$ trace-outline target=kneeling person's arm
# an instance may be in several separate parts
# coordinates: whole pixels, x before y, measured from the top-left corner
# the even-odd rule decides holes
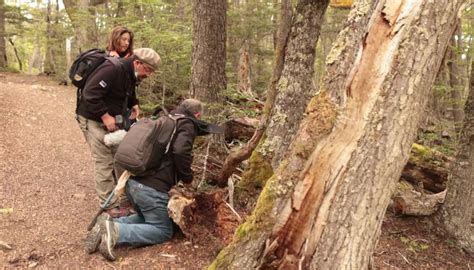
[[[193,159],[192,153],[194,140],[197,135],[197,133],[193,123],[189,120],[180,120],[177,127],[175,141],[173,145],[172,152],[173,160],[177,173],[178,180],[180,180],[184,183],[191,183],[193,179],[193,174],[191,166]]]

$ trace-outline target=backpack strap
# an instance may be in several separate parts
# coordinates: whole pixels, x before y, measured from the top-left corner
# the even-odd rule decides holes
[[[184,116],[186,115],[179,114],[171,115],[173,114],[169,114],[166,116],[173,120],[174,125],[172,133],[169,141],[167,145],[165,150],[165,154],[167,154],[171,145],[171,144],[174,140],[174,138],[177,128],[177,121],[180,119],[186,118],[190,119],[191,118]],[[165,111],[167,110],[165,109],[164,109]]]

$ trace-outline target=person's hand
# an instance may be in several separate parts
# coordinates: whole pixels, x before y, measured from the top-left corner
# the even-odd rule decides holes
[[[105,113],[105,114],[101,116],[102,121],[106,127],[109,132],[113,132],[113,131],[117,130],[116,124],[115,122],[115,118],[109,114],[107,113]]]
[[[138,105],[134,105],[132,108],[132,109],[129,119],[134,119],[138,118],[140,112],[139,107]]]

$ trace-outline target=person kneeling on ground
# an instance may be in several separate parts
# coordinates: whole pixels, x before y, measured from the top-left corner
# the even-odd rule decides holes
[[[186,184],[190,184],[194,178],[191,170],[193,144],[195,137],[204,134],[197,123],[202,111],[202,105],[200,101],[193,99],[186,99],[170,114],[175,115],[182,114],[188,118],[180,118],[177,122],[175,137],[170,150],[163,158],[161,167],[152,175],[139,177],[134,175],[127,181],[126,192],[129,199],[135,207],[136,213],[130,216],[112,219],[106,212],[100,216],[96,226],[100,226],[98,230],[93,229],[88,233],[86,241],[86,251],[91,254],[97,250],[108,260],[115,260],[114,247],[118,244],[126,244],[138,246],[143,245],[150,245],[162,243],[171,239],[173,235],[173,223],[168,214],[167,206],[169,200],[168,191],[180,180]]]

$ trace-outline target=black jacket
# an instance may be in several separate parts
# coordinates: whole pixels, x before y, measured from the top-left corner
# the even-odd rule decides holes
[[[132,59],[117,59],[123,64],[117,68],[111,61],[107,60],[96,69],[89,77],[82,91],[82,95],[78,101],[77,113],[89,119],[101,122],[101,116],[107,112],[112,116],[123,114],[123,109],[127,92],[129,95],[127,107],[129,109],[138,103],[135,91],[136,80],[134,76]]]
[[[176,129],[174,140],[171,145],[171,148],[167,155],[164,156],[160,167],[154,174],[147,176],[134,176],[133,179],[145,185],[166,193],[180,180],[186,183],[191,183],[193,179],[193,173],[191,167],[193,159],[192,153],[194,140],[198,134],[198,130],[195,122],[197,119],[190,113],[182,111],[179,108],[170,114],[184,114],[187,118],[178,119]]]

